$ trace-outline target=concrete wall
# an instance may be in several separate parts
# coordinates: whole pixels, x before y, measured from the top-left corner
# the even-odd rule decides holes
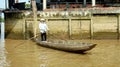
[[[117,34],[118,36],[117,31],[118,26],[117,23],[118,23],[117,20],[117,16],[113,15],[105,15],[101,16],[94,16],[93,21],[94,37],[95,38],[100,39],[104,38],[104,39],[108,38],[109,39],[117,39]]]
[[[91,38],[91,34],[93,35],[92,38],[95,39],[117,39],[118,37],[118,15],[93,15],[92,20],[88,19],[80,19],[80,17],[74,18],[75,17],[67,18],[69,19],[62,17],[64,18],[56,18],[58,19],[54,18],[52,19],[48,17],[49,18],[45,18],[47,22],[47,24],[50,30],[48,33],[48,37],[50,38],[61,39],[69,39],[69,37],[72,39],[89,39]],[[32,18],[28,18],[24,19],[26,18],[18,19],[11,19],[7,18],[6,21],[6,38],[20,39],[29,38],[33,36],[33,22]],[[39,30],[37,26],[37,33],[39,34]],[[41,18],[38,18],[38,20],[37,25],[38,27],[39,19]],[[68,20],[71,19],[71,22]],[[91,31],[91,27],[92,29],[92,34]],[[92,25],[91,23],[92,21]]]
[[[25,23],[24,19],[6,19],[5,24],[5,30],[6,38],[19,39],[23,39],[24,37],[23,33],[24,33],[25,24],[23,23]]]

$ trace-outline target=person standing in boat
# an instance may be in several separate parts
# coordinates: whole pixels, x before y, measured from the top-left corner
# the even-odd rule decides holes
[[[48,30],[49,30],[47,25],[45,19],[41,18],[40,20],[39,27],[41,35],[41,41],[47,41],[47,34],[46,34]]]

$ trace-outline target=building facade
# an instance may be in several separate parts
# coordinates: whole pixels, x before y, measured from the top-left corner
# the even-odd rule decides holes
[[[119,6],[120,0],[36,0],[37,9],[39,10],[52,9],[60,9],[64,8],[62,9],[70,8],[74,9],[75,8],[84,8],[88,7],[86,8],[95,7],[119,7],[120,5]],[[8,1],[9,3],[9,7],[10,9],[15,8],[19,8],[17,9],[24,10],[25,8],[25,2],[21,3],[19,3],[19,0],[10,0]]]
[[[47,9],[53,9],[60,8],[58,9],[65,8],[80,8],[93,7],[116,7],[120,6],[120,4],[119,6],[120,0],[36,0],[38,10],[44,9],[42,10]]]

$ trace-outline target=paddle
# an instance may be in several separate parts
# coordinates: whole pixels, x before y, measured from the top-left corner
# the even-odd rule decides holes
[[[27,40],[31,40],[36,38],[38,36],[41,34],[40,33],[36,34],[36,37],[35,38],[34,36],[28,39]],[[16,46],[15,47],[16,49],[19,45],[20,46],[26,42],[26,39],[25,41],[24,41]]]

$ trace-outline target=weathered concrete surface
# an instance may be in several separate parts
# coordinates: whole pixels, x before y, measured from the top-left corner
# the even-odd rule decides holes
[[[91,29],[92,27],[93,34],[93,38],[96,39],[103,39],[101,38],[106,39],[106,38],[113,39],[117,39],[118,33],[117,34],[118,30],[117,32],[118,26],[118,18],[119,14],[107,14],[95,15],[91,15],[91,12],[90,14],[88,10],[87,12],[84,12],[84,14],[81,14],[77,12],[78,13],[72,12],[74,13],[70,12],[69,12],[70,14],[65,13],[67,12],[59,13],[59,15],[54,13],[53,15],[47,14],[49,13],[41,13],[43,14],[39,13],[38,16],[38,20],[37,24],[38,26],[39,20],[41,17],[42,16],[46,19],[47,23],[47,24],[49,28],[50,29],[48,33],[49,37],[63,39],[68,39],[69,37],[69,33],[71,33],[70,38],[73,39],[87,39],[91,38]],[[14,38],[18,39],[31,38],[29,37],[33,36],[33,25],[34,21],[30,18],[28,18],[33,16],[30,14],[29,13],[29,17],[26,17],[18,19],[14,18],[15,19],[6,18],[6,32],[7,38]],[[39,30],[37,26],[37,34],[38,32],[39,34]],[[69,23],[69,19],[71,20],[70,25]]]
[[[5,23],[5,33],[7,38],[21,39],[25,36],[23,36],[25,26],[24,23],[25,22],[24,19],[7,19]]]

